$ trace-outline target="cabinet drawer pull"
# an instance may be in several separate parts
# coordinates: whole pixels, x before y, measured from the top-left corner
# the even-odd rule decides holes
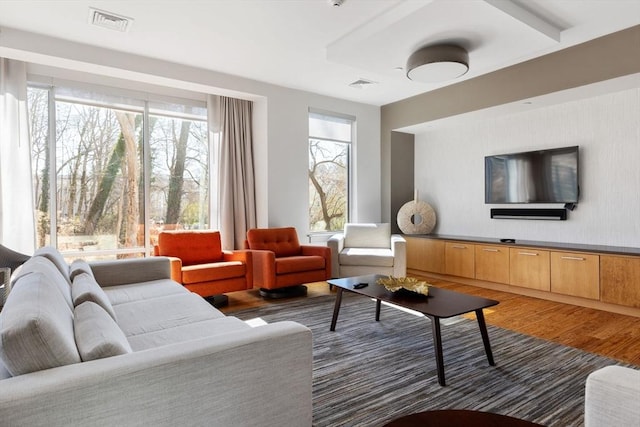
[[[499,250],[497,249],[483,248],[483,251],[490,252],[499,252]]]
[[[526,252],[520,252],[517,254],[527,256],[539,256],[539,254],[538,253]]]
[[[580,261],[584,261],[587,259],[583,257],[582,257],[562,256],[561,259],[570,260]]]
[[[453,245],[452,248],[457,249],[466,249],[466,246],[460,245]]]

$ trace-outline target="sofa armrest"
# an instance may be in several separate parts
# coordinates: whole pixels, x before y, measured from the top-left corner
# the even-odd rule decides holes
[[[309,329],[295,322],[279,322],[228,334],[177,343],[148,350],[26,374],[0,381],[0,419],[3,425],[18,426],[67,426],[71,425],[116,426],[150,425],[157,426],[199,426],[208,425],[231,426],[312,426],[312,337]]]
[[[393,254],[394,260],[394,269],[393,267],[395,277],[406,277],[406,241],[404,237],[398,234],[391,234],[391,249]]]
[[[638,425],[640,418],[640,370],[619,366],[607,366],[591,373],[587,378],[585,388],[585,427],[631,426]]]
[[[164,279],[171,279],[171,269],[169,257],[149,257],[147,258],[136,258],[107,261],[98,261],[89,263],[96,281],[103,287]]]
[[[275,253],[267,250],[249,250],[251,253],[253,264],[253,280],[254,284],[261,288],[274,288],[276,279],[275,274]]]
[[[336,278],[340,277],[339,270],[339,256],[340,252],[344,249],[344,233],[336,233],[330,237],[327,241],[327,245],[331,251],[331,265],[332,263],[331,276],[332,278]]]

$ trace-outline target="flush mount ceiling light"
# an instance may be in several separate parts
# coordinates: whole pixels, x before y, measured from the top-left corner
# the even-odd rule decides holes
[[[406,68],[406,74],[409,79],[415,81],[431,83],[449,80],[459,77],[465,74],[469,70],[468,63],[469,63],[468,52],[460,46],[449,44],[436,45],[426,46],[416,51],[408,58]]]

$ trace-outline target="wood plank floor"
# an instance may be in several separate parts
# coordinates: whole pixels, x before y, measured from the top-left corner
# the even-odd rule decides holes
[[[635,365],[640,367],[640,318],[565,304],[493,290],[447,281],[429,279],[430,283],[436,286],[460,292],[498,300],[500,304],[485,310],[485,319],[488,324],[566,345]],[[222,310],[227,313],[269,304],[286,304],[288,300],[264,300],[256,290],[237,292],[229,293],[229,305]],[[325,282],[308,284],[308,298],[332,294]]]

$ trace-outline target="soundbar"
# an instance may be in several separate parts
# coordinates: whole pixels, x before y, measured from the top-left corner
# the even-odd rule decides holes
[[[541,220],[567,220],[567,213],[566,209],[526,209],[508,208],[504,209],[500,208],[493,208],[490,210],[491,218],[498,219],[518,219]]]

